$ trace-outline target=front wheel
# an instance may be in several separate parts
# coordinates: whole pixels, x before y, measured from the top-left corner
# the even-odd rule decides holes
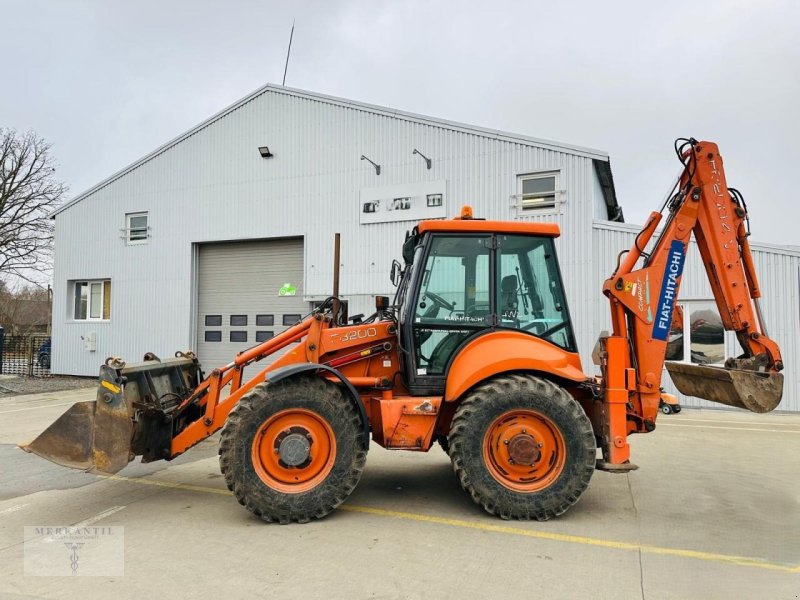
[[[307,522],[313,518],[322,518],[342,503],[358,484],[367,456],[361,441],[362,425],[357,409],[338,386],[318,376],[301,376],[270,384],[260,384],[241,399],[229,416],[220,438],[220,467],[228,486],[242,505],[265,521],[282,523]]]
[[[462,486],[476,502],[488,512],[504,519],[546,520],[564,513],[575,504],[588,485],[595,468],[596,443],[591,423],[578,402],[564,389],[549,381],[529,375],[507,375],[497,377],[479,386],[464,399],[455,414],[449,436],[451,458],[454,470]]]
[[[661,408],[661,412],[666,415],[668,415],[672,413],[673,412],[671,406],[668,404],[664,404]]]

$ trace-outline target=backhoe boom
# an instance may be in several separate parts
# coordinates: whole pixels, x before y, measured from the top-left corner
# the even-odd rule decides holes
[[[669,200],[667,221],[649,253],[645,251],[662,218],[662,213],[653,212],[613,276],[605,282],[603,292],[610,299],[614,338],[620,338],[624,343],[606,343],[606,354],[622,352],[622,356],[608,356],[603,366],[606,386],[615,402],[607,402],[611,414],[625,409],[625,432],[620,431],[620,415],[609,417],[609,423],[617,423],[616,431],[609,432],[607,441],[609,462],[617,464],[627,461],[628,448],[624,438],[627,433],[651,431],[654,427],[661,396],[661,379],[673,317],[676,311],[685,256],[693,232],[724,328],[735,332],[744,352],[743,357],[727,359],[725,369],[681,363],[665,363],[681,393],[759,412],[772,411],[780,400],[782,389],[782,362],[779,347],[768,335],[758,305],[761,294],[748,242],[747,211],[741,194],[727,187],[722,158],[715,143],[690,139],[680,146],[679,155],[685,166],[676,194]],[[610,373],[610,369],[623,369],[622,375]],[[642,267],[633,269],[642,257]],[[621,384],[607,385],[619,380]]]

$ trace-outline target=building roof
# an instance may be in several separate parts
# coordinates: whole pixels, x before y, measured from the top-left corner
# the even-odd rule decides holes
[[[516,142],[591,158],[594,162],[597,170],[598,164],[609,163],[608,153],[604,151],[507,132],[443,119],[336,97],[308,91],[271,84],[266,84],[175,138],[76,196],[51,213],[51,218],[55,216],[133,170],[180,143],[187,138],[229,114],[263,94],[270,92],[325,102],[334,105],[353,108],[364,111],[409,121],[437,126],[447,129],[480,135],[488,138]],[[604,194],[609,210],[609,218],[619,210],[613,190],[613,179],[611,185],[611,194],[604,186]],[[610,167],[605,167],[608,172],[610,180]]]

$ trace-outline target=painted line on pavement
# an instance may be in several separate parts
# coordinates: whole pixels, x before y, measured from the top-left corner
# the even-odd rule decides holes
[[[0,515],[4,515],[12,513],[21,510],[25,507],[29,505],[28,503],[18,505],[14,506],[1,510],[0,511]]]
[[[731,555],[618,541],[525,529],[509,526],[435,516],[416,513],[396,511],[373,507],[343,504],[337,510],[363,513],[385,517],[431,523],[441,525],[562,542],[658,555],[670,556],[792,573],[800,573],[800,565],[794,566],[771,562],[758,558]],[[100,476],[112,480],[189,491],[228,496],[233,496],[229,490],[188,484],[168,482],[142,478],[131,478],[118,475]]]
[[[65,406],[75,404],[75,402],[68,402],[66,403],[50,404],[24,408],[8,410],[4,411],[0,411],[0,414],[4,414],[32,410],[52,407]]]
[[[772,422],[758,422],[742,421],[728,420],[687,418],[682,416],[680,417],[675,417],[678,422],[688,421],[691,422],[698,422],[721,423],[729,424],[752,425],[764,425],[769,426],[790,427],[794,426],[800,428],[800,421],[782,423],[774,421]]]
[[[109,516],[126,508],[126,506],[114,506],[96,515],[74,524],[72,527],[79,528],[83,527],[87,527]]]
[[[673,423],[658,423],[658,426],[694,428],[698,428],[720,430],[750,431],[790,434],[800,434],[800,430],[786,430],[776,429],[756,428],[734,427],[719,426],[693,425]]]
[[[78,529],[88,527],[101,520],[109,516],[126,508],[125,506],[114,506],[93,516],[69,526],[69,529]],[[52,543],[64,537],[65,533],[63,532],[59,532],[57,527],[55,527],[56,531],[54,534],[42,537],[42,540],[46,543]],[[31,540],[25,540],[26,542]]]

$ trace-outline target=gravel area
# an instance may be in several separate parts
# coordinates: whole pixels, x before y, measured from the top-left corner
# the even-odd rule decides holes
[[[91,387],[95,386],[97,382],[96,378],[84,377],[60,376],[34,377],[12,376],[0,376],[0,396],[31,394],[65,390]]]

